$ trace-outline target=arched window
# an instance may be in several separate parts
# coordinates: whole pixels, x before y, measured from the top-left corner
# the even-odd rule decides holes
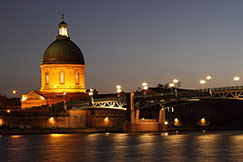
[[[64,84],[65,82],[65,76],[64,72],[60,72],[59,80],[60,84]]]
[[[78,85],[79,85],[79,72],[76,72],[75,75],[75,84]]]
[[[48,85],[49,85],[49,73],[47,71],[45,74],[45,84]]]

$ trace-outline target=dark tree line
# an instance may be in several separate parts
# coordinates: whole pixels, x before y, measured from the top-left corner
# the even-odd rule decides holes
[[[5,109],[9,108],[7,109],[11,108],[9,109],[14,108],[20,108],[21,104],[20,102],[20,98],[9,98],[4,95],[1,95],[0,93],[0,107],[1,109]]]

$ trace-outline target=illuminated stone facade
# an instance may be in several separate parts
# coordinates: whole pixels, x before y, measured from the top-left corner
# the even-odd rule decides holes
[[[85,65],[71,64],[47,64],[45,65],[41,65],[41,91],[48,92],[85,92]]]
[[[68,35],[68,25],[64,21],[64,16],[58,26],[58,31],[59,33],[55,41],[50,44],[45,51],[43,55],[41,66],[41,87],[40,91],[32,91],[26,95],[22,95],[21,103],[22,102],[21,108],[26,108],[35,107],[45,105],[49,105],[64,101],[65,96],[69,96],[68,100],[74,97],[79,98],[80,94],[86,92],[85,85],[85,67],[86,67],[83,55],[80,49],[75,43],[71,41]]]

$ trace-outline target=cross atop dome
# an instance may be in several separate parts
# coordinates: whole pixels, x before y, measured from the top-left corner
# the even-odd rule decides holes
[[[64,13],[62,13],[62,20],[64,23]]]

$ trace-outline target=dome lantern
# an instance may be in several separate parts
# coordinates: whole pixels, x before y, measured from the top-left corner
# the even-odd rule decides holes
[[[64,14],[62,14],[62,22],[58,24],[59,30],[59,36],[69,37],[68,36],[68,29],[67,31],[68,27],[68,24],[64,22]]]

